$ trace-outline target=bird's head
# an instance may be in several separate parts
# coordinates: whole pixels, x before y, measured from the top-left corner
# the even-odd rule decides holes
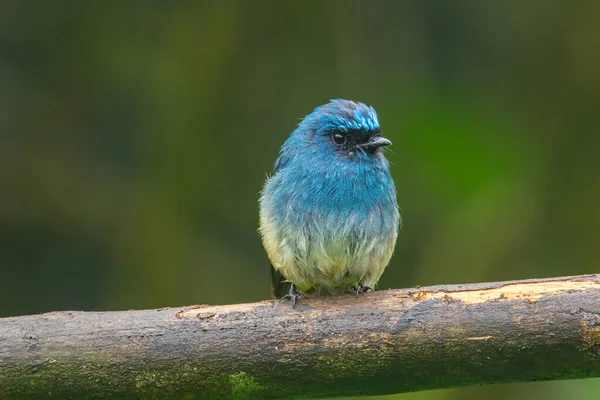
[[[322,155],[333,157],[355,158],[367,160],[382,157],[382,147],[392,144],[389,140],[382,135],[377,115],[373,108],[362,103],[340,99],[335,99],[324,105],[315,108],[313,112],[304,118],[292,135],[296,146],[305,146],[307,152],[318,152]]]

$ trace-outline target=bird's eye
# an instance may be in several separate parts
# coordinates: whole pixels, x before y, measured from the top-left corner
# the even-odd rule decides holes
[[[340,133],[334,133],[332,137],[333,142],[338,145],[341,145],[345,143],[346,141],[346,136]]]

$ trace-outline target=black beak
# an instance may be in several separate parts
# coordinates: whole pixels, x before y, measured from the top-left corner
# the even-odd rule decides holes
[[[392,144],[392,142],[386,138],[381,136],[374,136],[367,142],[361,145],[362,148],[367,149],[375,149],[381,147],[387,146]]]

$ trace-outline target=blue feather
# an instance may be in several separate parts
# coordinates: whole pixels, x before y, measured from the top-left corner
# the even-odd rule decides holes
[[[390,143],[381,137],[381,131],[377,115],[373,108],[357,102],[337,99],[316,108],[302,120],[283,145],[274,168],[275,174],[267,180],[260,199],[260,230],[264,245],[274,268],[302,290],[327,288],[332,289],[352,285],[375,287],[393,252],[401,219],[398,210],[395,185],[390,173],[388,162],[379,146]],[[335,134],[342,143],[338,144],[333,139]],[[376,145],[371,145],[375,139],[380,139]]]

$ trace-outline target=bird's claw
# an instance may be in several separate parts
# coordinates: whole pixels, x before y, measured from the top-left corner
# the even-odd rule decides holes
[[[304,293],[303,292],[299,292],[293,295],[289,294],[288,294],[284,296],[279,300],[280,302],[287,299],[291,299],[292,301],[292,309],[295,309],[296,302],[300,297],[304,297]]]
[[[351,286],[350,290],[356,294],[357,297],[360,293],[365,293],[373,290],[371,288],[366,286],[363,286],[360,284],[356,285]]]
[[[301,291],[297,291],[297,290],[294,284],[292,284],[289,293],[281,298],[279,301],[280,302],[287,299],[291,299],[292,301],[292,309],[294,309],[296,304],[297,299],[298,299],[305,296],[303,292]]]

